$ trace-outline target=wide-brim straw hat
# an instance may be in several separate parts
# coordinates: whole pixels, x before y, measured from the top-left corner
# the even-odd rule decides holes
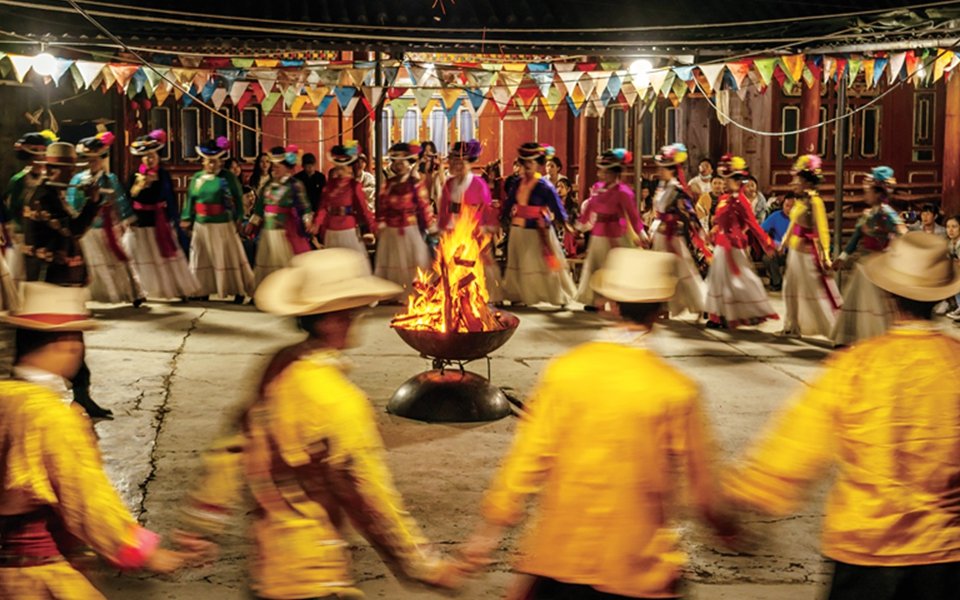
[[[947,255],[944,238],[933,234],[918,231],[909,232],[892,242],[885,252],[878,253],[863,260],[863,266],[866,277],[878,287],[894,295],[925,302],[937,302],[960,293],[960,270],[956,269],[951,258]]]
[[[89,163],[83,162],[78,162],[78,155],[74,145],[66,142],[55,142],[46,148],[46,152],[43,160],[38,162],[41,164],[49,166],[72,167],[83,167]]]
[[[89,299],[89,290],[84,287],[64,287],[42,282],[23,282],[20,291],[21,300],[19,309],[9,313],[0,313],[0,322],[20,328],[41,331],[85,331],[97,328],[99,324],[93,320],[86,308],[86,303]]]
[[[369,262],[367,258],[354,250],[342,248],[330,248],[297,255],[287,267],[271,273],[259,286],[255,295],[256,306],[265,312],[285,316],[301,316],[339,311],[370,305],[380,301],[393,298],[402,293],[403,288],[395,283],[371,275]]]
[[[617,302],[639,303],[664,302],[673,297],[678,283],[678,264],[675,256],[671,253],[629,248],[614,248],[609,252],[603,267],[591,275],[590,286],[596,294]]]

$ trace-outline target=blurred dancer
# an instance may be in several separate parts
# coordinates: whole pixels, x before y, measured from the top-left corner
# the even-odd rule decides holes
[[[790,224],[781,242],[781,248],[789,249],[783,291],[785,314],[783,335],[797,336],[804,335],[831,336],[842,301],[831,272],[830,253],[830,233],[824,204],[816,189],[822,179],[821,167],[822,161],[818,155],[803,155],[797,160],[793,168],[795,190],[798,196],[791,211]]]
[[[67,393],[66,381],[74,378],[84,358],[83,332],[96,326],[84,307],[88,290],[33,282],[23,283],[23,307],[0,320],[16,328],[16,355],[12,380],[0,382],[0,478],[5,483],[0,489],[0,598],[23,600],[100,600],[104,598],[87,579],[68,562],[84,543],[117,567],[124,569],[147,569],[159,573],[170,572],[196,555],[160,549],[158,535],[139,526],[120,498],[105,473],[90,422],[62,400]]]
[[[483,501],[481,525],[463,548],[463,559],[475,568],[487,562],[506,529],[524,519],[527,496],[538,495],[539,518],[526,536],[517,570],[525,574],[511,598],[538,600],[573,600],[645,598],[679,598],[684,557],[671,521],[676,514],[674,501],[683,487],[702,516],[724,536],[732,535],[734,528],[718,508],[711,470],[712,438],[704,418],[697,385],[648,348],[655,324],[677,286],[676,259],[672,254],[617,247],[609,252],[606,264],[590,278],[595,293],[611,303],[618,323],[602,333],[600,340],[580,346],[549,364],[531,398],[513,444]]]
[[[12,176],[8,183],[3,199],[4,223],[11,247],[6,254],[12,278],[17,284],[25,279],[22,244],[23,244],[23,208],[26,200],[41,183],[44,170],[42,163],[47,147],[58,140],[56,134],[48,129],[41,132],[29,133],[18,139],[14,146],[17,158],[27,165]]]
[[[853,274],[845,289],[843,305],[832,332],[834,345],[841,346],[849,345],[859,340],[884,334],[895,318],[895,308],[889,295],[872,284],[863,273],[858,260],[877,252],[884,251],[892,239],[908,231],[897,212],[888,204],[888,199],[896,182],[893,169],[883,166],[873,169],[864,182],[865,199],[868,207],[856,224],[856,228],[845,249],[833,264],[834,270],[839,270],[853,257]]]
[[[245,479],[257,505],[254,527],[256,550],[252,578],[254,595],[272,600],[356,598],[360,595],[350,574],[348,545],[340,531],[346,517],[371,544],[399,578],[445,587],[455,584],[458,574],[430,550],[393,487],[371,405],[363,392],[347,379],[348,360],[341,353],[353,344],[352,327],[366,306],[401,293],[400,286],[370,275],[367,259],[351,249],[333,248],[295,256],[289,267],[271,274],[256,291],[256,302],[261,311],[294,318],[308,338],[279,352],[268,366],[255,401],[242,415],[238,433],[225,437],[206,454],[206,474],[191,494],[186,516],[187,539],[201,546],[200,537],[221,533],[228,527],[227,515],[241,499],[240,488]]]
[[[362,182],[355,178],[352,166],[360,159],[359,146],[355,140],[331,148],[329,159],[334,165],[331,178],[324,187],[316,220],[316,228],[325,248],[341,247],[354,249],[364,257],[368,257],[367,246],[375,243],[376,220],[367,203]]]
[[[825,511],[822,553],[834,563],[829,600],[954,600],[960,588],[960,391],[950,383],[960,376],[960,342],[940,331],[931,320],[935,303],[960,291],[960,274],[944,252],[942,237],[913,231],[892,242],[889,251],[869,256],[863,263],[863,274],[875,285],[891,294],[897,307],[897,321],[888,333],[862,342],[836,355],[827,363],[825,372],[777,419],[731,475],[726,486],[728,494],[743,505],[781,516],[795,511],[816,481],[835,475]]]

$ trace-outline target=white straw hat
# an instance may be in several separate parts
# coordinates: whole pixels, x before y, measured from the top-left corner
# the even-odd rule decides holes
[[[258,308],[269,313],[287,316],[299,316],[331,312],[369,305],[398,296],[403,291],[401,287],[391,282],[371,275],[369,262],[366,257],[354,250],[342,248],[330,248],[297,255],[287,267],[271,273],[259,286],[255,295],[255,302]]]
[[[89,290],[84,287],[64,287],[42,282],[24,282],[20,289],[21,300],[19,310],[0,315],[0,321],[19,328],[43,331],[83,331],[97,328],[98,324],[86,309],[86,303],[89,299]]]
[[[591,275],[590,284],[594,292],[610,300],[621,302],[660,302],[669,300],[674,294],[678,283],[677,271],[678,267],[676,257],[671,253],[629,248],[614,248],[609,252],[603,268]]]
[[[956,269],[946,250],[946,243],[943,237],[929,233],[916,231],[907,233],[891,243],[885,252],[878,253],[863,260],[863,268],[868,279],[882,289],[895,295],[919,301],[936,302],[960,293],[960,270]]]

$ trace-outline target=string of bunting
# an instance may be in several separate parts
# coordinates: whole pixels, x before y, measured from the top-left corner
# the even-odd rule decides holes
[[[462,106],[478,114],[490,104],[502,119],[514,107],[528,120],[540,109],[551,119],[564,103],[574,116],[599,116],[611,104],[629,107],[655,93],[678,105],[689,92],[702,91],[711,96],[721,89],[742,94],[752,86],[764,91],[775,84],[791,94],[801,87],[843,79],[850,87],[856,83],[871,88],[908,79],[916,84],[936,82],[952,75],[960,61],[960,54],[948,49],[928,49],[860,55],[782,55],[738,60],[730,62],[655,68],[646,73],[632,73],[624,62],[552,62],[540,56],[533,62],[452,61],[445,64],[405,61],[386,61],[382,66],[383,85],[374,85],[376,64],[368,61],[311,60],[300,57],[262,58],[205,58],[189,56],[158,58],[153,69],[134,64],[0,53],[0,77],[12,77],[21,83],[30,77],[54,86],[71,85],[77,91],[98,89],[104,93],[114,90],[134,100],[139,96],[162,106],[171,96],[188,107],[193,100],[164,78],[172,79],[218,109],[228,102],[239,109],[256,103],[266,115],[280,106],[295,117],[309,106],[322,116],[334,102],[348,117],[361,103],[369,112],[382,100],[398,115],[405,115],[415,102],[424,120],[439,106],[451,121]]]

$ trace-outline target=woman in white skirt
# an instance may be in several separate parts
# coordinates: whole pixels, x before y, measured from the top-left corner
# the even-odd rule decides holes
[[[426,188],[415,180],[412,172],[418,160],[419,147],[414,144],[398,143],[389,148],[388,157],[394,175],[387,179],[379,195],[376,216],[379,231],[376,256],[375,275],[401,285],[408,294],[420,268],[426,270],[430,265],[430,253],[424,238],[425,233],[434,234],[437,230],[436,220]]]
[[[473,173],[472,166],[479,158],[482,151],[482,144],[478,140],[457,141],[451,147],[448,156],[450,176],[444,184],[441,192],[438,210],[438,221],[441,232],[452,231],[461,217],[464,207],[470,207],[475,217],[476,234],[485,244],[481,255],[484,262],[484,278],[489,302],[496,303],[502,301],[502,279],[499,268],[493,256],[493,246],[498,226],[497,220],[493,212],[491,195],[489,185],[480,177]]]
[[[820,156],[810,154],[799,157],[793,168],[793,184],[798,197],[791,211],[788,229],[781,241],[781,249],[788,249],[783,295],[785,304],[785,314],[783,336],[820,335],[829,337],[832,333],[842,301],[832,274],[829,255],[830,235],[824,203],[816,190],[822,179]]]
[[[292,176],[299,160],[299,151],[295,145],[273,147],[268,154],[272,165],[271,178],[264,186],[256,202],[248,227],[248,234],[260,227],[260,232],[254,271],[256,287],[271,273],[285,267],[295,255],[310,251],[311,247],[306,236],[307,232],[313,230],[313,213],[303,185],[298,179]]]
[[[522,144],[518,150],[521,171],[518,182],[509,188],[508,197],[502,208],[503,215],[510,219],[506,270],[504,278],[504,297],[513,304],[532,305],[543,302],[563,307],[574,298],[576,289],[555,230],[553,221],[566,222],[566,212],[555,188],[540,176],[539,169],[546,163],[546,148],[536,141]]]
[[[893,238],[906,233],[907,229],[897,212],[887,203],[895,182],[893,168],[880,166],[873,169],[864,182],[865,201],[868,207],[858,221],[854,233],[843,251],[833,263],[834,270],[839,270],[852,259],[852,273],[843,295],[843,305],[831,335],[835,346],[848,346],[859,340],[884,334],[895,319],[895,305],[889,294],[876,286],[865,276],[859,263],[860,259],[871,254],[884,251]]]
[[[597,160],[599,182],[592,187],[590,196],[584,203],[578,225],[578,229],[592,231],[581,273],[576,300],[584,304],[585,310],[594,311],[594,293],[590,285],[591,275],[602,267],[610,250],[615,247],[634,247],[640,244],[645,232],[633,191],[620,180],[623,168],[632,164],[633,154],[621,147],[604,152]]]
[[[124,249],[133,261],[133,268],[147,296],[157,298],[179,298],[183,300],[199,295],[200,285],[191,272],[170,220],[170,216],[179,214],[172,180],[169,174],[161,165],[158,152],[167,145],[166,133],[162,130],[155,130],[133,141],[130,148],[131,154],[141,157],[141,164],[128,183],[128,193],[136,219],[123,237]]]
[[[741,326],[758,324],[766,320],[779,318],[770,303],[763,283],[753,270],[753,265],[749,253],[751,239],[767,254],[774,253],[774,244],[758,223],[742,186],[743,180],[750,176],[743,158],[736,156],[725,156],[718,168],[718,174],[726,180],[727,193],[721,196],[713,216],[713,227],[711,232],[714,243],[714,255],[706,281],[707,291],[705,304],[708,320],[706,324],[708,328],[735,328]]]
[[[348,141],[342,145],[334,146],[329,154],[329,159],[334,165],[331,178],[327,182],[323,189],[315,225],[325,248],[342,247],[354,250],[368,258],[367,246],[375,242],[376,223],[374,215],[366,201],[366,196],[361,182],[354,178],[352,165],[360,158],[359,146],[356,141]]]
[[[678,286],[675,294],[669,303],[670,316],[677,316],[686,310],[699,317],[703,311],[705,288],[703,277],[706,273],[712,255],[704,240],[701,227],[684,181],[683,164],[689,155],[684,144],[677,143],[663,147],[655,159],[658,168],[659,184],[653,200],[655,219],[651,227],[653,250],[669,252],[678,257]]]
[[[221,172],[222,161],[230,142],[222,137],[196,147],[196,151],[203,159],[203,169],[195,174],[189,182],[181,217],[181,230],[192,231],[189,263],[191,272],[200,284],[200,295],[206,298],[213,294],[222,297],[232,296],[235,303],[242,303],[247,296],[252,296],[254,285],[254,276],[246,257],[237,229],[237,224],[242,214],[242,198],[235,197],[236,193]]]
[[[108,303],[131,303],[138,308],[145,300],[146,296],[132,267],[130,259],[121,242],[122,237],[121,230],[131,224],[135,218],[132,207],[116,175],[108,171],[109,164],[108,155],[115,136],[110,132],[103,132],[95,136],[83,139],[77,144],[77,153],[88,161],[88,168],[74,175],[67,193],[67,199],[75,211],[81,211],[86,200],[80,190],[89,180],[96,180],[106,200],[92,226],[79,241],[89,273],[91,300]]]
[[[27,164],[24,168],[13,175],[5,188],[3,200],[4,222],[9,239],[10,246],[6,251],[7,266],[16,285],[26,280],[23,249],[23,209],[26,200],[38,187],[44,179],[44,167],[43,162],[47,146],[59,140],[56,134],[49,130],[27,133],[17,140],[14,146],[17,158]]]

